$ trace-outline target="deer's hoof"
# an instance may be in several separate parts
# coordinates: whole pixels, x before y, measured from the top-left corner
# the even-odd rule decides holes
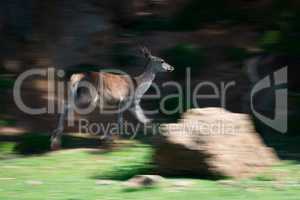
[[[51,141],[51,146],[50,147],[52,151],[55,151],[61,149],[61,143],[60,139],[56,138],[52,138]]]

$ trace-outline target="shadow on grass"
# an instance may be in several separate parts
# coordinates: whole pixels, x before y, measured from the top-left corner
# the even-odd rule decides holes
[[[108,162],[103,164],[103,169],[96,173],[92,178],[97,179],[126,180],[138,174],[147,174],[152,173],[153,167],[151,163],[153,150],[151,146],[137,142],[133,142],[129,145],[125,145],[119,148],[111,149],[109,145],[103,145],[100,140],[70,136],[64,136],[63,138],[62,149],[87,148],[97,148],[101,147],[105,151],[89,151],[90,154],[98,154]],[[9,159],[21,156],[41,155],[50,151],[50,136],[45,134],[37,133],[29,133],[19,136],[0,136],[0,159]]]
[[[138,188],[131,187],[127,187],[126,189],[126,187],[121,190],[124,192],[128,192],[126,193],[141,191],[147,191],[161,188],[158,186],[145,186],[143,187],[136,187]]]
[[[50,151],[50,136],[45,134],[35,133],[27,133],[27,134],[16,136],[0,136],[0,143],[14,143],[14,146],[11,153],[23,155],[41,154],[46,153]],[[101,144],[100,140],[93,139],[89,138],[85,138],[70,136],[63,136],[62,141],[62,149],[85,148],[96,148],[100,146]]]
[[[142,165],[127,165],[122,166],[114,167],[110,170],[94,176],[91,178],[98,179],[105,179],[121,181],[127,180],[137,175],[146,174],[153,174],[153,168],[150,166],[152,165],[145,164],[144,166]]]
[[[117,149],[113,151],[101,152],[89,152],[93,154],[97,154],[101,153],[102,157],[107,160],[106,166],[104,166],[104,170],[97,172],[98,173],[91,177],[94,179],[102,179],[119,180],[119,181],[123,180],[127,180],[132,177],[136,175],[147,174],[153,174],[155,168],[152,162],[153,156],[154,151],[152,146],[150,145],[140,143],[136,142],[138,143],[132,145],[128,147],[124,147],[121,149]]]

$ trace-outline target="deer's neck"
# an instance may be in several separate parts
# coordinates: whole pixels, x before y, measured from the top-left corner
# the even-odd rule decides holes
[[[147,67],[145,71],[138,77],[138,85],[148,82],[152,83],[155,78],[156,74],[154,71],[151,67]]]
[[[137,83],[136,92],[135,92],[137,97],[142,97],[150,87],[154,79],[155,79],[156,73],[148,63],[148,65],[145,71],[139,76],[135,78],[135,79]]]

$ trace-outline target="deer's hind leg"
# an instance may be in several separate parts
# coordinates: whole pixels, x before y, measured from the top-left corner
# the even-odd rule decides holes
[[[118,106],[118,126],[119,134],[123,134],[124,132],[124,114],[123,116],[124,112],[123,107],[124,103],[120,102]]]
[[[50,146],[52,150],[57,150],[61,148],[61,139],[64,129],[64,122],[66,118],[72,107],[73,106],[69,103],[65,103],[63,108],[63,112],[61,114],[60,112],[57,128],[52,132],[51,139],[51,146]],[[76,99],[76,94],[78,87],[78,82],[71,87],[71,96],[74,103]]]
[[[71,106],[69,104],[65,104],[67,105],[64,105],[64,109],[62,113],[59,115],[59,119],[57,128],[52,132],[51,139],[51,149],[54,150],[60,149],[61,145],[61,139],[64,129],[64,122],[67,114],[70,109]]]

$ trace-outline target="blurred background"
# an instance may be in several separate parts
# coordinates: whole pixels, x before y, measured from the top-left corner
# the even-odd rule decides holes
[[[300,62],[300,2],[296,0],[214,0],[207,1],[191,0],[73,0],[67,1],[55,0],[49,1],[27,0],[1,0],[0,7],[0,158],[7,159],[27,155],[49,152],[49,133],[56,127],[57,115],[27,115],[18,109],[13,100],[12,91],[16,77],[26,70],[34,68],[47,68],[51,67],[69,70],[75,65],[84,63],[88,66],[92,65],[98,69],[113,68],[122,70],[136,76],[143,71],[144,62],[138,50],[139,45],[147,46],[153,54],[162,57],[177,69],[172,74],[160,74],[155,81],[161,85],[164,81],[175,80],[185,86],[185,69],[190,66],[192,77],[191,89],[200,81],[211,81],[219,85],[221,81],[227,82],[235,81],[236,85],[226,93],[226,109],[233,112],[250,114],[249,93],[255,82],[283,67],[288,65],[288,134],[280,134],[253,118],[256,128],[268,146],[273,147],[279,158],[300,161],[299,135],[300,101],[298,70]],[[48,97],[47,80],[39,76],[26,81],[22,89],[22,95],[26,104],[35,107],[46,105],[48,101],[58,101]],[[271,118],[274,114],[274,91],[269,89],[255,97],[255,109]],[[101,147],[101,143],[96,139],[88,137],[78,137],[70,135],[65,137],[64,148]],[[156,116],[148,116],[160,122],[176,121],[181,113],[166,116],[161,113]],[[110,122],[116,120],[116,116],[102,117],[95,113],[86,117],[95,122]],[[220,106],[219,100],[207,100],[198,102],[201,107]],[[141,103],[146,109],[159,106],[159,100],[149,100]],[[168,106],[172,108],[177,106],[181,97],[168,100]],[[66,133],[74,133],[78,129],[74,126],[66,128]],[[149,145],[149,138],[141,137],[138,142]],[[171,89],[163,89],[163,95],[174,93]],[[203,88],[200,93],[209,94],[212,90]],[[132,117],[126,114],[128,120],[135,121]],[[184,105],[190,100],[183,97]],[[249,63],[255,59],[255,65]]]
[[[109,68],[120,69],[132,75],[136,75],[142,73],[145,62],[138,51],[139,45],[144,45],[151,49],[153,54],[161,57],[177,68],[173,74],[162,74],[155,80],[159,84],[168,80],[175,80],[181,83],[184,88],[186,83],[185,71],[187,67],[191,68],[192,80],[191,91],[194,85],[202,81],[211,81],[219,85],[222,81],[226,82],[235,81],[234,89],[229,89],[226,98],[226,109],[234,112],[245,113],[250,113],[249,93],[254,83],[277,69],[288,66],[289,76],[289,135],[296,135],[299,130],[297,124],[299,117],[299,82],[297,78],[297,66],[300,62],[299,57],[300,6],[297,1],[269,0],[245,1],[246,0],[216,1],[178,0],[174,1],[162,0],[99,1],[95,0],[87,1],[76,0],[72,1],[58,1],[44,2],[31,0],[1,1],[0,30],[1,37],[0,50],[1,119],[3,125],[13,123],[15,127],[26,130],[48,132],[54,128],[57,116],[45,115],[36,116],[26,115],[18,109],[12,99],[12,89],[15,79],[19,74],[28,69],[53,67],[68,70],[81,63],[85,63],[82,70],[90,70],[89,66],[93,65],[95,70]],[[33,77],[32,80],[27,80],[22,91],[22,95],[26,104],[39,107],[54,99],[47,99],[47,81],[39,77]],[[255,98],[255,108],[268,116],[273,116],[274,98],[274,93],[271,89]],[[220,100],[198,101],[200,107],[215,106],[220,106]],[[157,107],[160,100],[143,102],[145,107]],[[174,98],[169,100],[167,104],[170,109],[177,106],[179,99]],[[178,119],[180,112],[171,116],[160,116],[161,119]],[[200,91],[204,94],[209,94],[211,89],[203,87]],[[163,94],[174,93],[171,87],[163,90]],[[272,131],[262,125],[262,134]],[[256,65],[246,65],[251,59],[256,61]],[[101,116],[94,116],[95,120],[101,120]],[[182,97],[184,102],[191,101]]]

